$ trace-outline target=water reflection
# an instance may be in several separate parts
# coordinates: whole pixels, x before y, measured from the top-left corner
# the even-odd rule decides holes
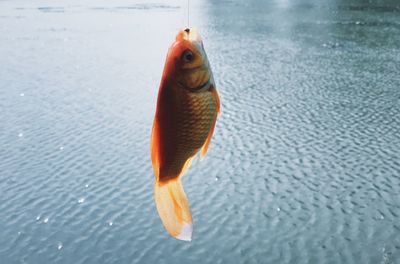
[[[149,156],[149,137],[159,82],[167,49],[173,40],[175,31],[186,24],[186,1],[169,1],[160,5],[141,1],[119,2],[52,3],[42,0],[38,3],[0,2],[0,52],[4,67],[0,67],[0,120],[5,127],[0,134],[0,229],[0,254],[4,263],[338,263],[390,263],[400,258],[398,193],[400,184],[399,91],[399,8],[396,1],[369,3],[362,1],[191,1],[191,24],[200,28],[222,100],[222,111],[207,158],[201,163],[197,159],[183,180],[191,204],[195,225],[193,242],[185,243],[173,240],[165,233],[157,215],[152,197],[153,179]]]

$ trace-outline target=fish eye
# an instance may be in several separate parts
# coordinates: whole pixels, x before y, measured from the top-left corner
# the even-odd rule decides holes
[[[187,62],[191,62],[193,60],[194,56],[194,54],[189,50],[187,50],[183,52],[182,57],[183,61]]]

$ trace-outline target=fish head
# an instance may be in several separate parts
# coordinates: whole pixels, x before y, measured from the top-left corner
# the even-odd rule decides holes
[[[197,91],[202,89],[208,85],[212,79],[212,76],[208,60],[206,55],[201,37],[197,30],[194,28],[190,29],[188,28],[178,32],[176,39],[169,51],[167,57],[167,63],[169,70],[168,75],[175,80],[172,80],[181,86],[191,91]]]

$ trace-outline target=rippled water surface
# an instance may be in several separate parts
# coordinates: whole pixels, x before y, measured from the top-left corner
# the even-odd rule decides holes
[[[169,237],[162,227],[153,202],[153,177],[149,155],[149,140],[159,82],[167,50],[177,29],[186,26],[187,1],[150,1],[0,0],[0,263],[242,263],[400,263],[400,3],[396,1],[316,1],[260,1],[191,1],[190,24],[200,28],[221,96],[222,111],[208,155],[202,163],[196,160],[183,179],[194,217],[194,237],[190,244]]]

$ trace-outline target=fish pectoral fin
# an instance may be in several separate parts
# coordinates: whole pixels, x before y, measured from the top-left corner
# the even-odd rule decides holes
[[[170,235],[180,240],[191,241],[192,233],[192,217],[188,201],[179,177],[165,182],[155,181],[154,193],[157,210],[164,226]]]

